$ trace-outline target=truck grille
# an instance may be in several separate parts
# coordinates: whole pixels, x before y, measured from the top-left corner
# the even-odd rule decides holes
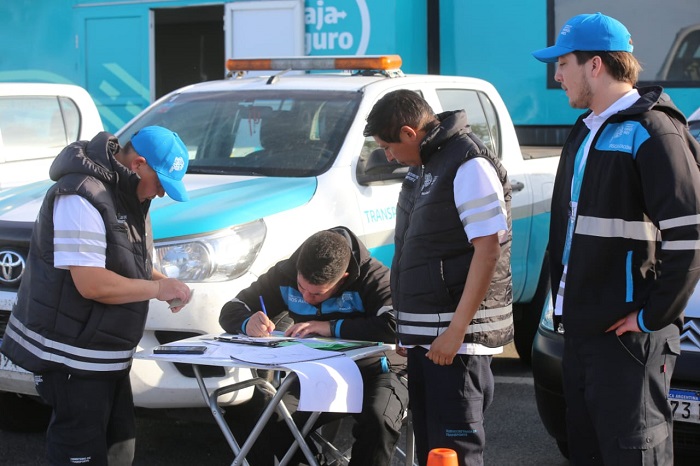
[[[700,425],[680,422],[674,422],[674,428],[673,432],[675,449],[684,455],[692,455],[694,456],[700,454]]]
[[[5,332],[9,319],[11,313],[6,311],[0,311],[0,340],[4,336]]]

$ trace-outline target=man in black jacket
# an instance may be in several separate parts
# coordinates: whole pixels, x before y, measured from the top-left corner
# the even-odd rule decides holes
[[[441,447],[456,450],[460,466],[482,466],[486,439],[483,421],[485,411],[493,400],[494,382],[490,361],[513,337],[511,253],[511,187],[505,169],[496,156],[472,133],[464,110],[443,112],[437,116],[423,96],[411,90],[401,89],[386,93],[368,114],[364,135],[373,137],[388,159],[410,167],[403,182],[396,209],[395,248],[391,271],[392,300],[397,311],[398,335],[401,346],[406,348],[410,398],[417,458],[420,465],[425,466],[430,450]]]
[[[350,230],[344,227],[336,227],[329,230],[320,231],[308,238],[290,258],[279,262],[222,308],[219,321],[225,331],[232,333],[244,333],[250,336],[266,336],[277,327],[272,321],[286,321],[284,332],[297,337],[318,336],[395,343],[395,314],[392,308],[389,284],[389,269],[370,255],[368,250]],[[357,422],[353,432],[355,440],[352,450],[351,464],[359,466],[389,466],[400,432],[402,419],[408,400],[406,381],[402,374],[405,359],[393,353],[365,359],[358,362],[364,385],[363,408],[361,413],[353,414]],[[272,464],[273,449],[281,457],[293,440],[286,426],[271,420],[272,426],[268,427],[252,453],[255,465]],[[283,400],[292,413],[298,401],[298,392]],[[318,426],[337,418],[338,414],[323,414],[319,420]],[[304,422],[308,413],[297,412],[294,417],[298,424]],[[235,430],[238,423],[234,421],[232,426]],[[272,442],[272,446],[265,446],[265,442]]]
[[[554,187],[550,233],[550,252],[555,319],[565,332],[563,367],[570,459],[574,465],[614,464],[618,465],[673,464],[672,413],[667,397],[676,359],[680,351],[679,333],[684,308],[700,276],[700,175],[697,164],[700,148],[688,133],[685,118],[660,87],[635,88],[640,66],[633,54],[631,35],[622,23],[600,13],[578,15],[565,23],[555,45],[532,53],[539,61],[557,63],[555,80],[560,82],[573,108],[591,109],[579,118],[564,146]]]

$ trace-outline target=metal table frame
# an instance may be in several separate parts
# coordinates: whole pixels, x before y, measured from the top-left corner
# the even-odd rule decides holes
[[[175,363],[190,364],[204,400],[234,454],[233,466],[250,466],[245,458],[251,449],[275,411],[284,419],[295,440],[280,462],[280,466],[286,466],[300,447],[311,466],[318,466],[318,463],[305,439],[313,427],[321,412],[313,412],[300,430],[282,400],[298,377],[292,370],[283,366],[273,367],[244,363],[240,361],[208,358],[195,355],[161,354],[153,355],[151,351],[141,351],[135,355],[136,358]],[[240,446],[224,417],[224,409],[219,404],[218,399],[223,395],[247,388],[253,386],[273,395],[244,443]],[[276,370],[276,380],[280,380],[279,373],[286,372],[284,379],[277,387],[266,379],[254,375],[252,378],[213,389],[208,388],[200,370],[202,365],[253,369],[253,375],[256,369]],[[345,355],[356,361],[377,353],[393,349],[393,345],[378,345],[345,351]],[[170,343],[174,344],[185,343],[209,346],[209,342],[216,335],[205,335]]]

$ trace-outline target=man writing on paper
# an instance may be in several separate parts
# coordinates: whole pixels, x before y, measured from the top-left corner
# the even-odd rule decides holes
[[[277,327],[288,335],[300,337],[319,336],[394,343],[396,326],[389,285],[389,269],[370,255],[368,250],[350,230],[342,226],[314,233],[290,257],[276,264],[249,287],[223,306],[219,321],[224,330],[231,333],[244,333],[250,336],[266,336]],[[352,450],[351,465],[372,466],[389,466],[399,437],[403,413],[408,403],[406,379],[402,376],[406,361],[393,353],[358,361],[364,384],[363,411],[353,415],[358,422],[352,432],[355,440]],[[249,459],[254,466],[273,464],[275,451],[281,457],[293,440],[286,425],[269,425],[255,446]],[[252,423],[256,418],[255,414],[247,415],[234,412],[233,430],[240,428],[241,420],[247,418]],[[298,403],[298,392],[283,401],[293,414]],[[260,411],[264,408],[254,400],[234,409]],[[322,425],[343,415],[326,413],[320,417],[318,424]],[[298,412],[293,416],[298,424],[306,421],[307,413]]]

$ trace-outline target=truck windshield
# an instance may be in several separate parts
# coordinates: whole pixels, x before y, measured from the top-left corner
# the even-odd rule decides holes
[[[236,91],[178,94],[150,109],[131,125],[120,132],[119,139],[122,144],[126,143],[139,128],[152,125],[164,126],[178,133],[188,149],[190,158],[188,173],[211,174],[237,174],[299,177],[316,176],[329,168],[337,155],[357,111],[361,96],[356,92],[292,91]]]

